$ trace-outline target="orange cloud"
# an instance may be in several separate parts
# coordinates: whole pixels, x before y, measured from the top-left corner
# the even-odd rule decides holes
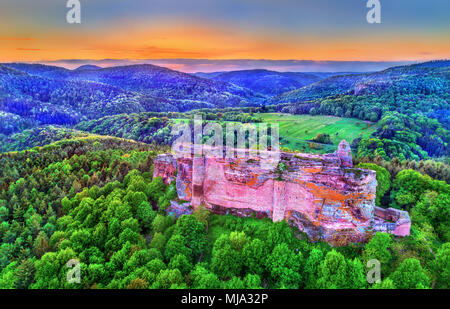
[[[16,48],[16,50],[21,51],[40,51],[43,49],[31,48]]]
[[[372,37],[368,36],[329,38],[283,33],[254,33],[231,27],[181,21],[177,23],[154,20],[149,22],[122,20],[116,22],[116,26],[89,29],[73,27],[63,29],[46,29],[45,34],[34,30],[32,38],[21,35],[0,36],[3,41],[0,56],[0,61],[39,61],[78,58],[76,59],[163,59],[187,58],[200,59],[299,59],[347,61],[345,60],[376,61],[421,60],[441,58],[448,58],[450,54],[450,41],[442,39],[445,33],[425,37],[418,34],[415,38],[393,33],[389,36]]]
[[[29,41],[34,40],[34,38],[20,37],[0,37],[0,41]]]

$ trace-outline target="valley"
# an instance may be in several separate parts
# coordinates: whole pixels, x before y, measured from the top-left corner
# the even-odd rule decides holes
[[[17,63],[0,64],[0,288],[104,288],[108,289],[267,288],[449,288],[445,272],[448,267],[449,243],[450,168],[449,163],[450,140],[449,97],[450,61],[443,60],[392,68],[378,72],[332,74],[279,72],[260,70],[189,74],[151,65],[140,65],[106,68],[86,66],[73,70],[51,66]],[[186,122],[191,131],[194,115],[201,115],[206,122],[228,123],[277,123],[280,130],[280,145],[286,156],[301,159],[301,154],[315,153],[347,164],[352,160],[355,167],[323,169],[320,156],[305,165],[303,177],[318,177],[305,185],[321,199],[316,208],[321,210],[330,192],[321,187],[331,173],[337,173],[331,186],[348,177],[345,189],[355,185],[363,172],[372,175],[370,202],[378,214],[409,213],[411,231],[398,237],[378,231],[390,230],[391,218],[363,237],[334,247],[324,240],[311,238],[311,230],[321,232],[321,218],[315,218],[316,228],[298,228],[284,220],[277,222],[250,213],[243,216],[209,209],[203,205],[188,208],[178,193],[175,182],[165,183],[154,171],[159,155],[169,152],[174,139],[170,131],[177,123]],[[365,280],[364,265],[374,257],[382,262],[382,281],[371,285]],[[67,259],[80,261],[83,281],[73,284],[65,281]],[[330,155],[344,138],[352,147],[345,143],[345,162]],[[256,209],[271,209],[260,193],[249,203]],[[271,177],[278,181],[288,165],[288,160],[278,166]],[[340,272],[339,281],[327,271],[337,264]],[[306,224],[300,213],[288,213],[287,217]],[[326,215],[333,219],[334,203],[328,203]],[[231,183],[236,186],[235,195],[244,194],[239,184]],[[338,201],[343,200],[339,194],[331,194]],[[346,210],[352,218],[344,204],[337,211]],[[232,197],[225,196],[222,200],[228,202]],[[279,219],[281,211],[273,216]]]

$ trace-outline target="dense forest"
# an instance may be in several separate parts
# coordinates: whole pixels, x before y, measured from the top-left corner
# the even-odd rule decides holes
[[[322,79],[320,75],[318,74],[295,72],[279,72],[260,69],[258,70],[246,70],[226,72],[212,73],[211,74],[205,73],[196,74],[197,76],[209,78],[215,80],[227,82],[246,88],[250,89],[265,96],[270,96],[279,95],[283,93],[303,87],[316,82]]]
[[[251,90],[228,83],[219,81],[214,81],[159,67],[147,65],[118,67],[103,69],[68,70],[51,66],[24,64],[0,64],[0,111],[13,114],[19,117],[21,121],[31,120],[36,124],[46,124],[73,125],[83,120],[94,119],[104,116],[125,113],[136,113],[148,111],[186,111],[191,109],[236,106],[257,105],[262,99],[262,95],[254,94]],[[11,133],[12,128],[1,129],[0,133]]]
[[[153,66],[132,66],[103,69],[92,65],[73,70],[41,65],[0,64],[0,288],[361,288],[449,288],[450,276],[450,212],[450,176],[449,61],[436,61],[421,64],[391,68],[381,72],[357,74],[287,74],[261,70],[238,72],[191,75]],[[335,248],[324,242],[309,243],[306,235],[284,222],[274,223],[270,220],[213,214],[201,206],[190,214],[177,217],[168,210],[172,200],[177,200],[174,184],[165,185],[160,178],[153,178],[153,159],[158,153],[167,152],[174,139],[171,130],[180,121],[192,124],[193,115],[200,114],[204,120],[217,122],[224,126],[227,122],[260,123],[262,114],[275,112],[355,118],[377,127],[366,136],[354,139],[351,144],[355,166],[377,171],[376,206],[407,210],[412,218],[411,237],[397,238],[385,233],[375,233],[368,243]],[[366,279],[367,260],[378,258],[382,266],[382,281],[370,285]],[[81,262],[81,283],[67,283],[67,263],[71,258]],[[320,144],[331,144],[330,135],[319,134],[311,141]],[[251,82],[260,78],[265,82]]]
[[[169,202],[177,197],[173,185],[165,186],[160,178],[151,179],[153,157],[165,148],[109,137],[79,137],[38,148],[0,155],[0,214],[2,221],[0,228],[1,245],[0,250],[0,288],[368,288],[364,266],[368,259],[377,258],[382,262],[382,281],[369,287],[376,288],[448,288],[448,257],[450,252],[448,226],[449,185],[412,170],[402,170],[391,180],[390,173],[382,167],[363,166],[384,171],[376,174],[381,184],[379,197],[382,201],[391,187],[388,203],[408,207],[414,220],[411,237],[397,239],[385,233],[376,233],[368,243],[334,248],[324,242],[310,243],[304,235],[283,222],[274,223],[268,219],[241,218],[229,215],[212,215],[204,208],[199,208],[192,214],[177,218],[164,212]],[[67,263],[71,258],[81,261],[81,283],[70,284],[66,281]]]
[[[318,77],[308,85],[273,96],[250,82],[252,80],[262,82],[267,88],[281,89],[280,78],[294,88],[295,83],[307,83],[308,75],[276,74],[270,71],[259,70],[214,74],[208,79],[148,65],[102,69],[96,67],[70,71],[62,68],[41,65],[9,64],[0,66],[0,134],[7,135],[38,126],[50,124],[73,126],[80,122],[124,113],[161,112],[186,112],[205,111],[205,119],[216,120],[219,108],[239,106],[243,111],[262,112],[274,111],[294,114],[331,115],[341,117],[350,117],[377,123],[379,128],[372,136],[354,141],[353,147],[358,157],[381,157],[386,160],[397,157],[401,160],[409,159],[416,161],[449,156],[450,148],[449,143],[450,139],[449,96],[450,61],[435,61],[419,64],[391,68],[384,71],[372,73],[338,75],[325,78]],[[247,119],[232,119],[228,117],[223,120],[248,122],[255,121],[257,117]],[[255,108],[241,108],[247,105]]]
[[[302,88],[272,98],[271,103],[286,103],[269,107],[273,110],[297,114],[326,115],[332,115],[342,117],[352,117],[373,122],[378,122],[379,128],[372,137],[356,141],[355,147],[359,156],[380,156],[385,159],[392,158],[419,160],[434,157],[449,156],[450,128],[449,103],[450,61],[438,61],[426,63],[393,68],[380,72],[366,74],[335,76]]]

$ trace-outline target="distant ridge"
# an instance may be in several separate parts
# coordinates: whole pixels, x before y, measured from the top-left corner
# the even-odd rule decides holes
[[[101,67],[94,65],[83,65],[73,70],[75,71],[92,70],[102,69],[101,68]]]
[[[39,64],[15,63],[0,64],[0,109],[9,114],[5,117],[12,118],[12,114],[22,117],[28,128],[32,126],[26,120],[43,124],[73,125],[83,120],[124,113],[139,113],[147,111],[187,111],[192,109],[249,106],[257,106],[265,97],[249,89],[225,82],[202,78],[163,67],[151,65],[135,65],[103,68],[90,64],[81,66],[74,70]]]
[[[194,75],[214,80],[231,83],[241,87],[247,88],[266,96],[271,96],[278,95],[284,92],[300,88],[318,81],[323,78],[312,73],[290,72],[280,72],[263,69],[254,69],[252,70],[244,70],[223,72],[211,73],[198,73]]]
[[[426,87],[427,82],[425,77],[432,75],[443,81],[448,81],[448,76],[450,69],[450,60],[436,60],[427,62],[393,67],[380,71],[369,73],[345,74],[332,76],[306,86],[271,97],[268,101],[269,104],[277,104],[298,102],[317,99],[323,99],[332,96],[343,94],[357,95],[363,93],[375,93],[382,94],[384,90],[389,88],[393,85],[402,85],[404,88],[412,83],[422,83],[422,87]]]

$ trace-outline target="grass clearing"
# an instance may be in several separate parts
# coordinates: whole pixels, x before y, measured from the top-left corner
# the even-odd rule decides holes
[[[350,143],[359,136],[366,137],[372,134],[377,128],[376,124],[361,120],[352,118],[344,118],[332,116],[325,116],[297,115],[278,113],[260,113],[253,116],[259,117],[266,123],[279,123],[280,147],[303,152],[323,154],[335,151],[340,141],[344,139]],[[319,133],[329,134],[332,142],[330,145],[324,144],[319,144],[317,149],[310,141]],[[175,122],[188,121],[185,119],[174,119]]]
[[[259,114],[265,123],[279,123],[281,147],[296,150],[319,153],[324,153],[331,152],[337,149],[339,142],[344,139],[350,143],[361,135],[365,137],[373,133],[378,128],[375,124],[352,118],[343,118],[330,116],[295,115],[278,113]],[[309,142],[319,133],[329,134],[333,145],[321,145],[324,149],[311,149]]]

